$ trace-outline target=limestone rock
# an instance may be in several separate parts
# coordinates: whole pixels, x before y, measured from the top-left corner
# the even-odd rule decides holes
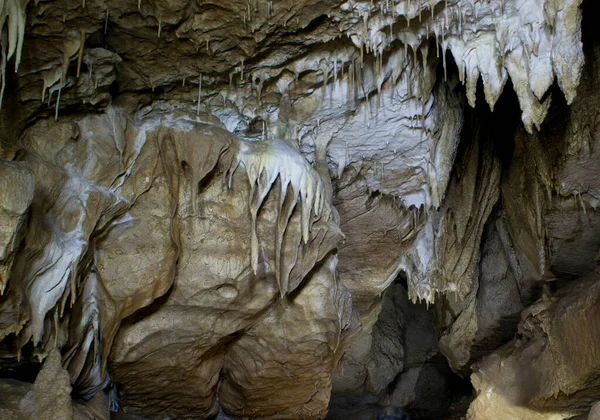
[[[334,405],[378,413],[402,403],[425,415],[440,415],[452,398],[449,369],[438,354],[441,350],[455,372],[468,376],[473,362],[485,356],[516,362],[497,348],[513,337],[520,312],[549,329],[575,318],[561,298],[590,315],[585,295],[574,291],[599,264],[598,96],[597,51],[582,42],[582,22],[593,21],[593,0],[462,0],[192,1],[0,0],[0,370],[22,365],[42,367],[34,388],[9,383],[7,413],[17,413],[15,403],[27,389],[25,411],[51,404],[42,398],[49,376],[56,377],[63,416],[106,416],[105,389],[121,390],[110,407],[146,417],[199,417],[324,418],[332,389]],[[478,397],[473,417],[506,408],[512,416],[533,418],[540,412],[585,414],[582,390],[599,399],[584,377],[594,363],[582,363],[565,374],[568,358],[553,361],[554,385],[520,407],[499,390],[495,377],[472,376],[476,388],[493,390],[487,402]],[[558,390],[571,394],[574,407],[550,406],[550,396]],[[557,299],[530,307],[545,287]],[[570,352],[557,329],[556,354]],[[546,339],[533,335],[525,345],[535,350]],[[68,387],[86,404],[70,402]],[[540,332],[523,322],[521,333]],[[435,393],[439,404],[422,404]]]
[[[0,215],[0,291],[4,293],[14,262],[15,254],[26,229],[27,213],[32,201],[35,187],[35,178],[25,165],[8,161],[0,161]]]
[[[516,339],[482,361],[473,375],[472,381],[479,395],[469,409],[469,418],[480,419],[513,416],[525,416],[529,418],[567,418],[587,412],[590,405],[590,398],[597,390],[598,353],[600,348],[597,329],[599,314],[597,309],[599,293],[598,273],[594,273],[587,278],[556,293],[546,295],[523,313]]]

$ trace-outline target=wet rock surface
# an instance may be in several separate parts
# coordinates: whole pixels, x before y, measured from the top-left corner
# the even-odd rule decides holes
[[[600,393],[597,381],[597,277],[600,219],[598,56],[600,38],[593,27],[598,8],[592,0],[236,1],[0,0],[0,378],[2,418],[110,418],[182,418],[402,418],[443,418],[468,409],[467,418],[593,418]]]

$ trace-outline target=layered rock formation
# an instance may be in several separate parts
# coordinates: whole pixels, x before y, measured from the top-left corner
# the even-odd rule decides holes
[[[1,410],[35,418],[43,410],[65,417],[106,418],[108,409],[150,418],[211,418],[220,414],[238,418],[325,418],[372,415],[387,406],[405,406],[416,417],[444,416],[460,392],[470,374],[477,395],[467,415],[473,418],[567,418],[586,414],[597,399],[595,281],[598,251],[597,118],[597,41],[591,30],[582,43],[582,30],[598,7],[588,0],[555,0],[207,1],[0,0],[1,97],[0,130],[0,369],[13,398]],[[581,343],[574,345],[573,326],[584,328]],[[53,380],[61,385],[44,397],[43,387]],[[27,385],[25,369],[38,379]]]

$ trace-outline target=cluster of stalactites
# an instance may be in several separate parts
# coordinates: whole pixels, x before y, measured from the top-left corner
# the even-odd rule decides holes
[[[234,168],[230,173],[230,181],[238,165],[242,164],[246,171],[251,188],[249,207],[251,215],[252,230],[251,243],[251,265],[255,274],[258,268],[260,247],[257,229],[257,220],[259,211],[270,191],[279,179],[279,188],[277,195],[275,254],[275,271],[282,297],[288,292],[290,269],[281,265],[283,256],[282,246],[285,233],[295,208],[300,204],[301,226],[301,242],[307,244],[310,239],[312,225],[328,212],[329,204],[326,199],[323,182],[319,174],[299,152],[283,140],[270,139],[258,141],[241,141],[239,154]]]
[[[471,106],[475,106],[477,83],[482,77],[486,101],[492,110],[509,77],[520,102],[523,123],[530,133],[535,125],[538,129],[546,116],[551,101],[545,94],[555,78],[569,104],[575,96],[583,64],[583,56],[581,40],[581,0],[483,0],[414,0],[410,1],[384,0],[350,0],[340,8],[351,15],[357,23],[345,30],[358,48],[381,53],[398,40],[416,50],[423,44],[429,44],[432,40],[436,43],[437,57],[441,59],[446,74],[446,51],[450,52],[457,64],[460,81],[466,85],[468,99]]]
[[[24,37],[26,14],[26,7],[29,0],[0,0],[0,108],[1,110],[6,80],[6,70],[8,61],[15,56],[15,72],[19,68]],[[7,31],[3,31],[6,24]]]

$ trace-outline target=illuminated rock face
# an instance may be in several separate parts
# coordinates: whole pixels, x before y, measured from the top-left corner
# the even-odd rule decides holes
[[[486,356],[526,328],[517,321],[541,295],[542,285],[551,282],[555,300],[581,298],[556,286],[593,272],[600,247],[597,172],[597,45],[592,35],[584,53],[581,25],[597,10],[586,0],[545,0],[218,1],[52,1],[0,0],[0,292],[0,370],[43,363],[59,377],[68,376],[75,396],[93,402],[118,383],[119,401],[111,397],[111,407],[148,417],[206,418],[222,412],[233,417],[323,418],[331,397],[343,406],[364,398],[376,405],[407,405],[436,414],[446,406],[421,403],[433,393],[449,401],[450,369],[466,377],[474,371],[473,384],[478,391],[493,389],[493,399],[476,398],[468,415],[480,419],[497,409],[534,416],[547,408],[555,416],[582,414],[599,394],[564,405],[549,403],[551,392],[536,394],[521,407],[502,391],[503,371],[486,378]],[[570,395],[593,387],[580,376],[595,371],[592,362],[552,389]],[[14,401],[1,409],[32,414],[36,401],[24,388],[14,388]],[[57,390],[57,402],[74,417],[97,406],[69,405]],[[504,348],[488,360],[517,356]],[[56,348],[61,350],[63,371],[56,367]]]

